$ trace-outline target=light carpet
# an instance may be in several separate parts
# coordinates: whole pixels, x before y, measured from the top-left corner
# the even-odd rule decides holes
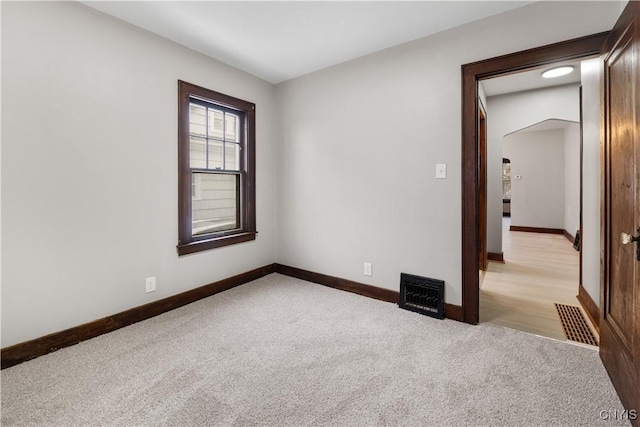
[[[2,371],[2,425],[73,426],[327,426],[588,425],[630,425],[626,422],[602,419],[601,412],[623,409],[595,350],[485,324],[473,326],[450,320],[441,321],[400,309],[395,305],[275,274],[260,279],[162,315]]]

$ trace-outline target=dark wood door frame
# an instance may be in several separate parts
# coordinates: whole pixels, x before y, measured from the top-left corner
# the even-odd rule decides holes
[[[479,227],[478,154],[478,80],[511,74],[533,68],[548,65],[561,61],[598,56],[609,32],[605,32],[507,55],[468,64],[462,65],[462,231],[462,297],[463,319],[465,323],[478,324],[479,318]]]
[[[487,236],[487,144],[487,130],[486,126],[487,116],[486,109],[480,100],[478,100],[479,104],[478,117],[478,127],[479,131],[478,140],[478,159],[479,167],[478,166],[479,193],[479,269],[483,271],[487,269],[488,263]]]
[[[580,134],[579,161],[579,180],[580,184],[579,195],[579,231],[578,229],[579,237],[578,243],[579,257],[579,291],[583,286],[583,252],[582,248],[583,236],[583,191],[584,173],[583,169],[584,153],[584,133],[583,102],[583,88],[581,84],[579,94]],[[595,328],[598,329],[597,322],[595,322]]]

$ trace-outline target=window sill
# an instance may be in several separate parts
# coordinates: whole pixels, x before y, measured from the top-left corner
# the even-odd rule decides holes
[[[245,232],[203,240],[194,241],[186,244],[177,244],[178,256],[186,255],[207,250],[231,245],[248,241],[255,240],[257,232],[254,231],[250,232]]]

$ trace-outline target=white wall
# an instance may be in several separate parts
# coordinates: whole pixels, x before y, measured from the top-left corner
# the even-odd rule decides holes
[[[481,80],[478,84],[478,97],[480,101],[486,110],[487,106],[487,97],[482,83]]]
[[[618,15],[620,15],[629,2],[629,0],[620,0],[618,1],[619,5],[619,11]]]
[[[506,136],[503,141],[503,156],[511,160],[512,193],[511,204],[511,224],[515,226],[550,228],[565,230],[574,235],[579,226],[580,214],[580,123],[563,123],[564,128],[533,131],[529,128]],[[517,174],[522,179],[514,179]]]
[[[562,228],[574,237],[580,225],[580,123],[570,123],[564,130],[564,187],[565,196],[564,201],[564,223]]]
[[[278,204],[278,262],[385,288],[397,289],[401,271],[445,279],[447,303],[461,304],[461,180],[461,154],[460,77],[462,64],[610,29],[618,4],[582,2],[540,2],[494,17],[354,60],[277,85],[277,92],[281,113],[279,119]],[[440,181],[434,178],[435,163],[447,163],[448,178]],[[373,277],[363,276],[364,261],[373,262]],[[577,101],[570,118],[577,120]],[[498,179],[501,166],[500,159],[495,166]],[[496,114],[489,104],[489,121]],[[577,87],[564,89],[577,95]],[[508,131],[499,133],[499,143]]]
[[[511,160],[511,226],[519,226],[564,229],[565,217],[565,192],[564,129],[554,129],[553,130],[517,132],[504,137],[504,156]],[[520,175],[521,179],[515,177]]]
[[[2,2],[2,347],[74,326],[274,262],[275,139],[273,125],[275,121],[274,87],[270,84],[77,3],[51,2],[36,3]],[[257,225],[260,233],[256,241],[177,258],[177,83],[180,78],[257,104]],[[144,294],[144,277],[156,275],[158,291]]]
[[[580,118],[579,105],[579,85],[562,86],[490,97],[487,99],[489,112],[487,123],[488,143],[488,188],[487,213],[488,219],[487,246],[489,252],[502,253],[502,145],[504,136],[549,119],[558,119],[579,122]],[[535,226],[532,224],[512,224],[516,225]],[[559,227],[553,228],[564,228],[564,220]],[[512,218],[513,216],[513,200],[512,202]]]
[[[600,62],[598,58],[582,62],[581,66],[583,95],[583,218],[582,250],[583,287],[597,305],[600,304],[600,175],[600,90],[599,82],[601,73]]]
[[[274,103],[274,86],[77,3],[32,3],[2,2],[2,338],[2,347],[71,327],[276,261],[396,290],[401,270],[446,279],[448,303],[461,303],[460,192],[460,68],[462,64],[610,29],[619,11],[616,2],[542,2],[352,61],[279,85]],[[256,241],[179,258],[175,248],[177,242],[176,117],[177,78],[257,103],[257,217],[259,234]],[[144,278],[154,274],[158,279],[158,292],[144,295]],[[448,163],[448,179],[434,180],[434,164]],[[362,261],[374,262],[374,275],[370,279],[362,275]]]

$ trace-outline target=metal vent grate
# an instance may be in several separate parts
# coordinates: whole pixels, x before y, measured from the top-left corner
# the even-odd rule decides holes
[[[401,272],[399,307],[440,319],[444,319],[444,281],[402,273]]]
[[[598,346],[598,341],[588,325],[579,307],[556,303],[554,303],[561,321],[562,326],[565,337],[569,340],[595,346]]]

